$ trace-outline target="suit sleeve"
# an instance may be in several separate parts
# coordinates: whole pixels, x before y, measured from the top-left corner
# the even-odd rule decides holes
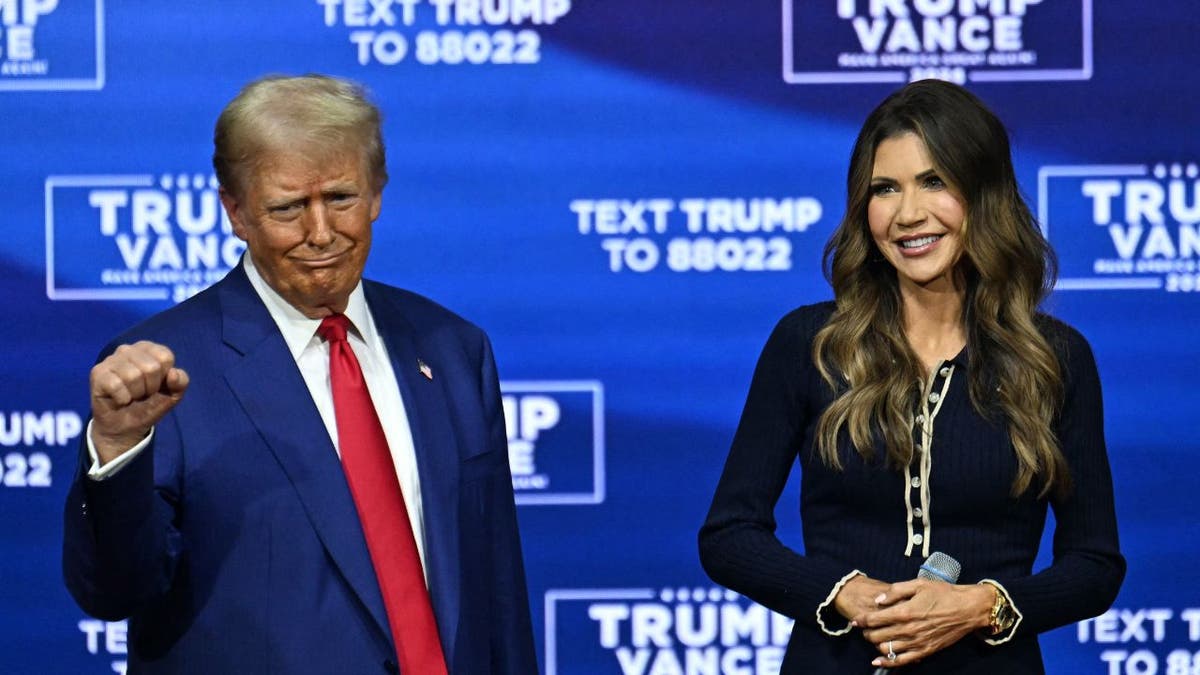
[[[775,507],[797,458],[807,420],[804,382],[813,366],[808,355],[819,315],[810,309],[803,308],[781,319],[766,343],[755,370],[747,400],[706,520],[698,534],[701,563],[711,579],[783,614],[837,635],[847,632],[843,625],[832,624],[838,619],[830,609],[832,596],[856,572],[832,561],[803,556],[785,546],[776,535]]]
[[[140,608],[162,597],[171,587],[182,551],[181,537],[174,525],[179,492],[176,482],[155,478],[176,475],[174,458],[178,457],[179,437],[174,415],[169,413],[157,426],[151,444],[114,475],[100,482],[86,477],[90,462],[85,440],[81,442],[79,464],[67,497],[64,515],[63,569],[66,586],[80,607],[89,614],[110,621],[127,618]]]
[[[506,487],[494,492],[494,501],[491,505],[493,562],[491,590],[493,614],[490,620],[491,672],[497,675],[526,675],[538,672],[527,589],[508,456],[507,439],[497,371],[490,342],[486,335],[482,335],[480,357],[481,392],[490,452],[498,453],[503,459]]]
[[[1035,634],[1103,613],[1115,599],[1125,574],[1126,563],[1119,549],[1112,480],[1105,443],[1100,382],[1093,354],[1086,340],[1072,329],[1064,327],[1066,352],[1063,362],[1066,394],[1057,432],[1060,445],[1069,467],[1074,488],[1064,497],[1052,499],[1051,504],[1055,517],[1052,563],[1045,569],[1026,577],[996,580],[1006,589],[1021,619],[1007,637]]]

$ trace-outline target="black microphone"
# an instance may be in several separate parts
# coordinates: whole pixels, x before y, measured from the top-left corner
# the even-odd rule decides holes
[[[961,572],[961,564],[954,558],[942,552],[933,552],[920,567],[916,578],[951,583],[956,583]],[[874,671],[874,675],[886,675],[896,670],[880,666]]]

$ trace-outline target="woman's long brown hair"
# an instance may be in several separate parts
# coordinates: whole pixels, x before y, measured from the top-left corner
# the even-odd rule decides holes
[[[855,143],[848,172],[846,214],[825,248],[824,267],[837,301],[834,314],[815,339],[812,354],[823,379],[839,394],[818,420],[817,449],[826,464],[841,467],[837,438],[845,431],[855,451],[871,460],[875,437],[882,438],[891,466],[908,464],[914,454],[911,427],[926,371],[904,335],[903,309],[896,271],[879,252],[868,229],[867,210],[875,152],[881,141],[908,133],[916,134],[924,143],[939,175],[965,198],[964,250],[956,271],[966,289],[962,317],[968,345],[971,403],[984,416],[1001,418],[1007,426],[1019,464],[1011,492],[1018,496],[1037,482],[1039,494],[1067,492],[1070,484],[1069,472],[1054,431],[1054,419],[1062,403],[1064,387],[1059,362],[1051,345],[1034,324],[1038,306],[1052,287],[1056,274],[1056,258],[1020,193],[1013,169],[1007,133],[999,120],[971,92],[949,83],[929,79],[909,84],[886,99],[869,115]]]

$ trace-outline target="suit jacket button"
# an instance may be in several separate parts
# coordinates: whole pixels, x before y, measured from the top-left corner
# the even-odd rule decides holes
[[[392,659],[386,659],[383,663],[384,668],[388,673],[397,674],[399,673],[398,663]]]

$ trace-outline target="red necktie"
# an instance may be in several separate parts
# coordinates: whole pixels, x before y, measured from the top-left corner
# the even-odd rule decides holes
[[[328,342],[330,351],[330,376],[342,464],[361,521],[369,551],[383,597],[396,648],[401,673],[408,675],[444,675],[447,671],[414,536],[390,451],[358,362],[347,339],[348,319],[341,313],[324,318],[317,332]]]

